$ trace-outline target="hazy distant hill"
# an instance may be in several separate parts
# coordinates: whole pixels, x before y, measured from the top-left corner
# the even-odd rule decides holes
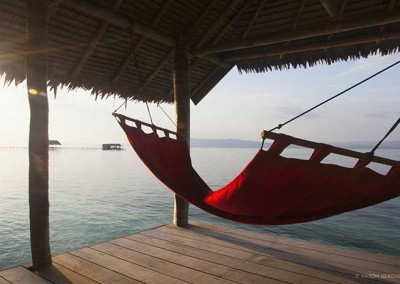
[[[235,139],[205,139],[191,138],[191,147],[200,148],[259,148],[261,145],[261,141],[254,141]],[[368,150],[372,149],[376,142],[366,141],[361,141],[359,142],[350,142],[332,143],[332,145],[339,147],[351,149],[364,149]],[[381,145],[379,149],[400,149],[400,141],[386,141]],[[266,141],[266,145],[268,145],[270,141]]]
[[[371,149],[375,146],[378,141],[374,142],[370,141],[361,141],[359,142],[337,143],[335,146],[347,148],[352,149]],[[400,141],[385,141],[380,145],[379,149],[400,149]]]

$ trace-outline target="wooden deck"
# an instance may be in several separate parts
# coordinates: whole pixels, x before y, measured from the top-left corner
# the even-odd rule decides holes
[[[22,283],[76,283],[80,284],[91,283],[213,283],[296,283],[318,284],[323,283],[400,283],[400,259],[386,256],[309,243],[304,241],[280,238],[269,235],[202,223],[193,222],[189,228],[177,228],[171,225],[164,226],[59,255],[53,257],[54,268],[41,273],[32,273],[27,266],[20,266],[0,272],[0,284]]]

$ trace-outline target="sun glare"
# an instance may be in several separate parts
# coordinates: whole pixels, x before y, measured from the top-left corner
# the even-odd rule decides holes
[[[29,89],[28,93],[29,91],[29,94],[34,95],[38,95],[39,94],[38,90],[31,88],[33,89]]]

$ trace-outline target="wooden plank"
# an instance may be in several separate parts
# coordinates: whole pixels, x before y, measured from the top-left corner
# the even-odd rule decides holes
[[[269,257],[276,257],[300,264],[326,270],[336,274],[339,272],[347,275],[348,279],[354,280],[356,276],[373,274],[378,276],[370,278],[356,279],[357,281],[362,281],[362,283],[375,283],[381,281],[379,275],[387,275],[396,274],[399,270],[399,268],[394,266],[388,265],[374,264],[373,259],[374,255],[371,253],[369,264],[372,264],[367,268],[357,266],[360,260],[356,259],[353,263],[349,264],[337,263],[333,261],[328,261],[325,259],[314,259],[311,257],[306,257],[296,254],[286,253],[279,250],[266,250],[264,246],[250,245],[253,240],[247,241],[249,238],[245,238],[239,242],[235,240],[233,242],[227,242],[224,244],[219,244],[220,252],[223,245],[236,246],[243,249],[247,252],[259,253],[259,254],[267,252],[273,254],[269,255],[263,255]],[[254,260],[246,259],[249,261],[254,261],[261,264],[264,263],[268,264],[271,258],[268,259],[259,257]],[[388,277],[385,281],[390,281],[390,283],[400,283],[400,279]],[[375,266],[380,266],[381,271],[376,271]],[[188,231],[183,229],[177,228],[177,230],[184,231]],[[240,246],[240,242],[243,242],[244,246]],[[204,242],[204,236],[200,239]],[[208,246],[210,246],[210,242],[208,242]],[[220,233],[218,237],[221,237]],[[215,241],[215,238],[211,239]]]
[[[397,271],[399,268],[393,265],[385,264],[374,262],[373,258],[366,260],[359,259],[351,257],[351,251],[347,256],[337,255],[299,247],[295,247],[284,244],[272,243],[268,241],[257,239],[252,239],[249,242],[249,238],[237,235],[233,235],[236,230],[232,230],[232,234],[221,234],[220,232],[208,230],[200,227],[192,227],[191,230],[201,233],[205,233],[210,236],[220,236],[227,240],[233,241],[238,244],[242,243],[247,245],[243,248],[254,247],[250,250],[256,250],[262,253],[264,252],[271,253],[271,250],[283,252],[289,254],[289,258],[296,255],[314,259],[315,260],[325,262],[334,265],[347,268],[351,267],[353,270],[357,269],[361,269],[367,273],[387,273],[390,271]],[[187,230],[174,230],[169,227],[163,227],[158,230],[174,233],[180,232],[186,236],[191,236],[196,237],[196,234]]]
[[[88,278],[73,271],[62,266],[57,264],[53,264],[51,268],[44,271],[42,271],[38,273],[41,277],[46,279],[53,283],[62,284],[78,283],[79,284],[94,284],[98,283]]]
[[[198,270],[205,273],[214,275],[220,277],[225,274],[230,270],[228,267],[220,265],[206,261],[187,255],[181,254],[177,252],[145,244],[131,239],[121,238],[109,242],[120,247],[128,248],[129,250],[133,250],[137,252],[161,259],[168,262]],[[93,247],[102,251],[99,247],[104,244]]]
[[[119,239],[112,242],[121,246],[136,250],[142,248],[147,253],[149,253],[153,256],[161,258],[164,260],[168,261],[184,266],[217,276],[228,280],[231,279],[236,282],[243,283],[249,283],[249,278],[251,280],[252,274],[245,271],[240,271],[242,281],[235,280],[230,277],[226,277],[232,269],[232,268],[214,262],[210,262],[194,257],[190,254],[181,254],[174,251],[152,246],[139,242],[129,239]],[[272,278],[267,276],[268,277],[263,277],[265,283],[268,279],[268,283],[283,283]],[[196,284],[199,280],[201,282],[205,281],[208,283],[209,279],[202,279],[196,278]],[[184,280],[190,280],[185,277]],[[180,272],[178,276],[180,276]]]
[[[371,269],[366,269],[338,263],[333,264],[296,254],[273,249],[268,249],[252,244],[249,242],[245,245],[241,246],[232,242],[224,241],[204,235],[198,235],[199,240],[195,237],[186,235],[178,235],[157,230],[144,231],[143,234],[164,239],[194,247],[207,251],[216,252],[220,254],[268,266],[273,259],[281,259],[317,269],[322,269],[335,273],[341,273],[344,277],[346,274],[349,279],[353,278],[356,273],[362,274],[363,273],[382,273]]]
[[[139,261],[135,263],[118,257],[113,255],[96,250],[92,248],[85,248],[70,252],[74,255],[77,256],[101,266],[107,267],[109,269],[136,280],[142,282],[149,283],[153,283],[156,281],[164,283],[181,283],[184,282],[180,280],[159,272],[153,269],[148,269],[145,265],[145,258],[142,263]],[[140,255],[139,257],[139,258],[144,255]]]
[[[341,247],[337,247],[329,245],[325,245],[314,243],[308,242],[303,240],[280,237],[277,237],[260,232],[248,231],[240,229],[237,229],[193,221],[190,223],[196,226],[210,229],[219,231],[242,236],[246,238],[252,238],[262,240],[270,241],[270,242],[286,244],[291,246],[304,248],[343,256],[350,256],[354,258],[358,258],[364,260],[369,260],[373,259],[374,262],[378,262],[383,264],[387,264],[400,267],[400,259],[391,256],[375,253],[371,253],[347,249]]]
[[[264,277],[259,275],[253,274],[249,274],[245,275],[239,271],[237,270],[233,270],[235,271],[231,271],[224,276],[234,281],[241,283],[253,283],[257,284],[274,283],[272,279]],[[286,283],[284,282],[278,282],[281,283]],[[301,283],[305,283],[307,282],[303,282]]]
[[[9,284],[12,282],[7,281],[7,280],[0,276],[0,284]]]
[[[0,272],[0,276],[7,280],[8,281],[14,284],[46,284],[51,283],[43,279],[39,276],[27,269],[21,266],[19,266],[14,268],[3,271]]]
[[[140,282],[121,274],[101,266],[81,258],[68,253],[60,255],[53,257],[53,262],[78,273],[99,283],[105,283],[109,284],[118,283],[125,284],[140,283]]]
[[[162,239],[147,236],[140,234],[130,235],[128,240],[132,240],[168,250],[200,259],[206,260],[213,263],[223,265],[249,273],[272,278],[273,277],[278,280],[284,280],[289,283],[299,283],[303,281],[307,283],[332,283],[333,280],[336,283],[356,283],[358,282],[348,280],[343,277],[332,275],[319,270],[295,264],[289,262],[272,259],[272,263],[268,266],[241,260],[213,252],[203,250],[181,244],[179,244]],[[288,276],[291,279],[288,281]]]
[[[160,280],[159,275],[169,276],[177,281],[175,282],[180,284],[183,280],[192,283],[232,283],[231,281],[227,281],[218,277],[209,274],[167,261],[128,249],[116,245],[111,243],[103,243],[92,247],[100,251],[97,253],[103,252],[133,264],[137,264],[153,271],[155,277],[151,280],[155,281],[155,279]],[[136,279],[147,282],[149,279],[144,277]],[[92,261],[97,261],[101,258],[96,255],[96,258]],[[103,263],[109,267],[110,267],[108,263]],[[225,270],[226,273],[228,270]]]

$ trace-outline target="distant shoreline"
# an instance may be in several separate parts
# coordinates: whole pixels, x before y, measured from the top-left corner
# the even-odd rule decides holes
[[[260,148],[261,144],[261,140],[259,141],[255,141],[236,139],[207,139],[191,138],[191,147],[194,148]],[[370,150],[375,146],[374,142],[368,141],[362,141],[360,142],[345,142],[329,143],[332,145],[343,148],[349,149],[366,150]],[[70,146],[66,145],[62,146],[55,146],[49,148],[53,149],[66,149],[70,150],[74,149],[89,150],[101,150],[101,142],[97,145],[98,144],[76,145]],[[400,150],[400,141],[388,141],[379,147],[379,149]],[[28,149],[28,146],[0,146],[0,150],[23,149]],[[123,144],[125,149],[129,149],[131,145],[127,144]],[[301,148],[303,147],[297,146],[291,146],[294,148]],[[266,141],[266,148],[270,143]]]
[[[261,144],[261,140],[259,141],[254,141],[235,139],[202,139],[193,138],[191,141],[191,147],[196,148],[260,148]],[[329,143],[332,145],[343,148],[351,149],[366,150],[370,150],[375,146],[374,142],[368,141],[362,141],[360,142],[345,142]],[[381,145],[378,149],[385,149],[400,150],[400,141],[387,141],[386,143]],[[292,146],[299,149],[303,147],[297,146]],[[271,144],[266,142],[266,146],[267,145]]]

